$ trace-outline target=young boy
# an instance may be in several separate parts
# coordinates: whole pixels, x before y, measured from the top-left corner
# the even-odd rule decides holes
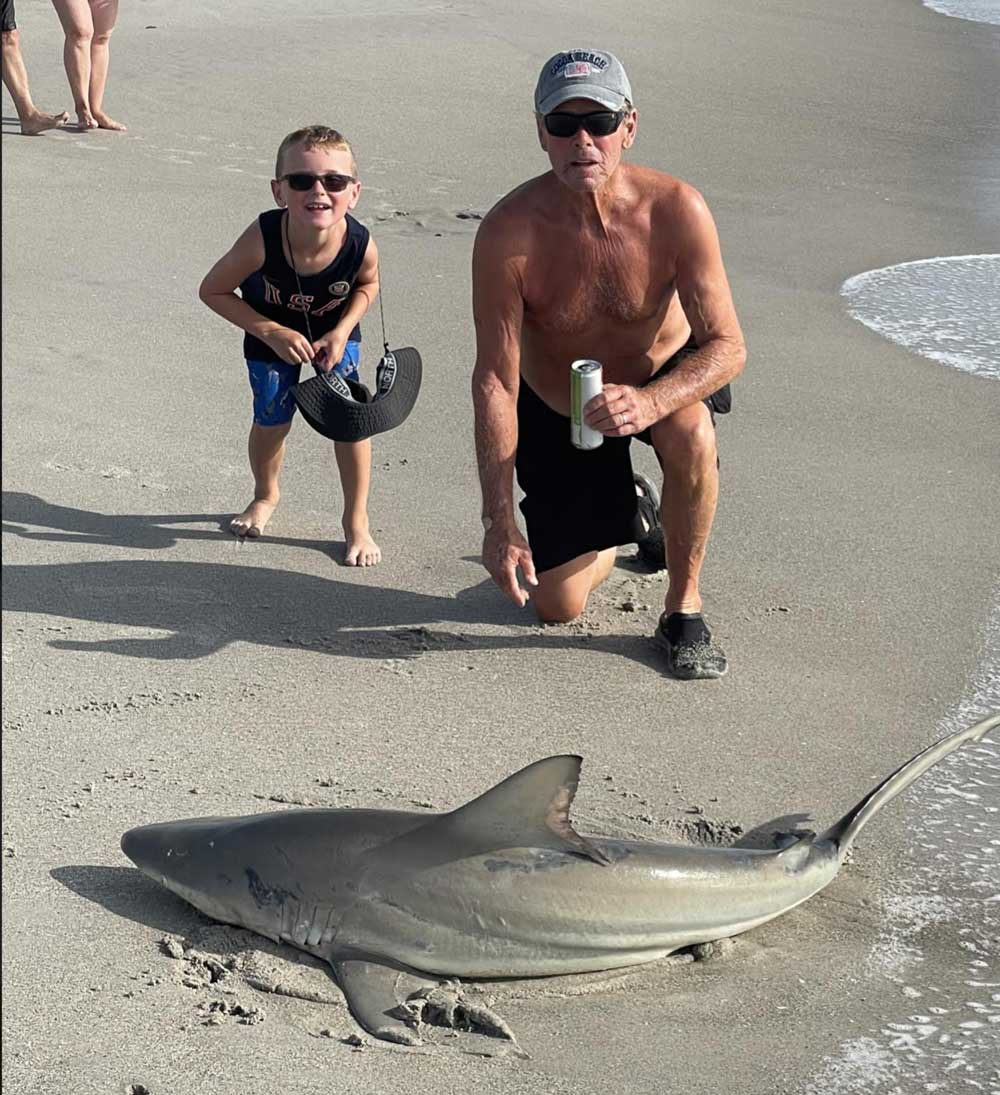
[[[348,213],[358,202],[361,188],[351,147],[341,133],[323,126],[310,126],[287,135],[279,146],[272,192],[278,208],[262,213],[203,279],[198,295],[211,309],[245,331],[244,349],[253,396],[253,418],[248,447],[255,488],[253,501],[230,523],[231,532],[240,537],[260,537],[279,500],[278,477],[295,408],[289,389],[298,381],[302,364],[357,381],[361,334],[358,324],[378,293],[378,252],[368,230]],[[371,464],[371,441],[333,443],[344,494],[343,528],[346,540],[345,565],[370,566],[380,562],[382,552],[370,534],[367,504]]]

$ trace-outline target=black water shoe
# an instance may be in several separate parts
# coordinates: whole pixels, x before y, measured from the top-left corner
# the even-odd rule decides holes
[[[646,533],[637,541],[637,558],[641,561],[652,571],[665,570],[666,564],[664,536],[660,521],[660,496],[656,488],[648,478],[639,473],[634,473],[634,481],[637,494],[637,504],[640,517]]]
[[[672,675],[684,680],[721,678],[727,671],[728,665],[725,653],[714,641],[701,613],[675,613],[669,615],[662,613],[653,640],[666,652],[668,668]]]

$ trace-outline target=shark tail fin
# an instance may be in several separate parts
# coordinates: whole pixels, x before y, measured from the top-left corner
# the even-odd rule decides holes
[[[860,831],[871,817],[940,760],[970,740],[979,741],[992,729],[1000,724],[1000,714],[996,712],[972,726],[954,733],[933,744],[900,767],[881,783],[836,823],[818,837],[816,842],[829,841],[836,846],[841,857],[845,854]]]

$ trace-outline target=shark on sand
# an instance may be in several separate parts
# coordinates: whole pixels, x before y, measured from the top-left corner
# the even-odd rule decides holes
[[[372,809],[301,809],[230,818],[201,818],[144,825],[124,833],[121,849],[143,872],[212,918],[297,947],[328,962],[356,1021],[375,1037],[418,1045],[421,1008],[435,998],[432,988],[420,990],[421,1001],[400,1001],[396,993],[401,973],[417,974],[433,987],[435,980],[525,978],[608,970],[653,961],[682,948],[735,936],[784,914],[830,884],[858,834],[874,814],[945,756],[1000,724],[1000,713],[936,742],[895,771],[825,832],[805,834],[781,849],[718,848],[579,835],[570,821],[570,808],[578,785],[581,757],[556,755],[529,765],[456,810],[440,814]],[[496,1035],[514,1038],[507,1024],[490,1009],[453,996],[443,1007],[447,1021],[463,1020]]]

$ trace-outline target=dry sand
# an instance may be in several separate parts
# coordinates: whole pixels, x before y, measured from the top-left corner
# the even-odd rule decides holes
[[[576,4],[401,3],[361,0],[340,16],[319,0],[178,4],[148,0],[122,5],[106,106],[130,131],[19,138],[4,98],[4,800],[3,957],[5,1090],[234,1095],[281,1092],[803,1092],[844,1042],[863,1040],[908,1006],[899,983],[869,963],[886,892],[920,855],[908,839],[913,807],[898,804],[866,832],[850,866],[824,895],[742,940],[724,961],[648,967],[620,977],[504,986],[495,999],[531,1058],[515,1058],[496,1040],[443,1038],[424,1052],[348,1045],[357,1031],[325,971],[292,951],[218,928],[134,871],[117,848],[122,830],[145,821],[282,808],[280,803],[452,807],[542,754],[570,750],[586,757],[577,813],[582,828],[673,839],[698,810],[708,834],[736,835],[786,814],[828,822],[928,741],[979,665],[997,578],[996,528],[998,385],[910,355],[848,318],[836,290],[849,274],[910,258],[999,250],[992,104],[998,100],[997,29],[938,16],[914,2],[627,3],[582,19]],[[641,112],[635,160],[670,170],[701,187],[715,213],[752,357],[721,432],[723,494],[705,580],[708,610],[733,664],[725,682],[688,685],[666,678],[649,642],[661,590],[624,557],[581,625],[542,630],[502,599],[481,570],[469,381],[473,352],[468,270],[477,214],[545,163],[534,136],[529,99],[538,66],[556,48],[602,42],[626,60]],[[299,424],[291,437],[282,504],[263,541],[239,546],[219,528],[249,497],[243,448],[250,404],[238,334],[198,303],[195,287],[209,265],[268,202],[274,149],[287,130],[318,120],[352,136],[366,185],[359,210],[382,249],[390,341],[423,351],[425,388],[410,422],[376,442],[372,513],[386,562],[370,572],[339,567],[339,487],[330,449]],[[67,106],[56,17],[46,2],[17,3],[34,97],[47,110]],[[924,947],[929,977],[960,960],[960,933],[983,927],[941,923]],[[364,322],[369,366],[380,344],[377,320]]]

